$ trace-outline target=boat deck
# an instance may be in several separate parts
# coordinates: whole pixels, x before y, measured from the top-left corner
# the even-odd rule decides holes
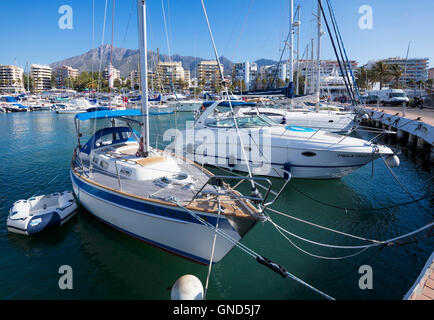
[[[175,200],[181,204],[193,210],[212,213],[218,213],[219,200],[222,214],[226,215],[244,217],[257,213],[256,209],[244,199],[236,199],[230,195],[218,196],[212,193],[217,193],[236,194],[236,191],[229,191],[226,187],[222,187],[226,190],[218,190],[216,186],[211,185],[207,183],[212,174],[198,165],[187,162],[180,158],[176,158],[176,163],[180,167],[181,172],[195,178],[195,182],[190,185],[171,185],[167,187],[163,187],[155,180],[138,181],[115,175],[107,172],[95,166],[90,166],[89,160],[83,160],[83,171],[80,161],[76,160],[73,164],[74,171],[84,179],[98,186],[130,196],[149,201],[171,203]],[[145,166],[157,163],[161,161],[162,157],[142,158],[136,158],[132,153],[137,151],[137,147],[122,151],[124,156],[116,157],[117,161],[125,161],[134,162],[136,165]],[[196,199],[192,200],[204,185],[206,185]],[[162,174],[166,173],[170,175],[170,171],[161,170]]]

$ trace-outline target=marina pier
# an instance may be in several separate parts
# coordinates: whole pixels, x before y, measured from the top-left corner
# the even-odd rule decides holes
[[[365,112],[370,118],[362,120],[362,125],[375,128],[378,128],[394,132],[396,141],[410,148],[415,148],[418,152],[418,156],[422,157],[423,162],[434,163],[434,108],[416,109],[389,107],[366,107]]]

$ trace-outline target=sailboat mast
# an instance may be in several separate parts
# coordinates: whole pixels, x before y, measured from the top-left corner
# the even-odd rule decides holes
[[[293,51],[294,43],[294,1],[290,0],[290,34],[289,55],[289,83],[293,85],[294,81],[294,74],[293,70],[294,66],[294,49]],[[291,107],[292,109],[293,100],[292,96],[290,100]]]
[[[298,5],[297,10],[298,14],[297,25],[297,64],[296,73],[297,71],[296,83],[296,95],[299,95],[299,89],[300,69],[300,29],[301,23],[300,19],[301,11],[301,7],[302,6]]]
[[[141,129],[141,133],[140,152],[142,156],[147,157],[149,154],[150,147],[149,130],[148,103],[148,81],[147,76],[148,72],[147,59],[147,44],[146,15],[146,0],[137,0],[138,8],[138,27],[139,41],[140,61],[140,65],[141,73],[140,71],[141,83],[141,91],[142,115],[144,116],[144,120]]]
[[[309,92],[310,94],[314,94],[315,92],[315,70],[314,51],[314,40],[312,37],[311,42],[311,53],[310,70],[311,68],[310,77],[310,85]]]
[[[321,35],[322,37],[321,26],[322,22],[321,21],[321,14],[322,0],[318,0],[318,13],[317,11],[318,19],[318,23],[317,38],[318,36],[317,43],[317,74],[316,93],[317,97],[316,108],[316,112],[319,112],[320,94],[320,82],[321,54]]]

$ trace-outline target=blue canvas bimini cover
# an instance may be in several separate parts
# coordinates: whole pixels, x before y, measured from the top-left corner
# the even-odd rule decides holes
[[[136,109],[132,109],[130,110],[123,110],[105,111],[107,110],[92,112],[80,113],[75,116],[75,118],[79,120],[84,121],[92,119],[111,118],[121,117],[128,116],[141,116],[141,110]]]

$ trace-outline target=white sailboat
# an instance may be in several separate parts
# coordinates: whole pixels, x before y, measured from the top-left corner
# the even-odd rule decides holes
[[[82,205],[101,221],[128,235],[170,252],[201,263],[218,262],[234,247],[235,243],[221,240],[221,236],[217,237],[213,255],[211,254],[215,232],[198,220],[196,216],[214,227],[221,229],[235,241],[239,241],[262,216],[260,212],[249,200],[222,181],[224,177],[217,177],[198,165],[167,152],[161,151],[150,147],[149,136],[146,27],[146,0],[137,0],[140,54],[142,93],[142,110],[100,111],[76,115],[78,145],[74,152],[70,173],[74,192]],[[85,145],[81,144],[80,122],[92,119],[109,119],[112,126],[99,130]],[[141,135],[131,128],[134,123],[140,123]],[[140,121],[128,118],[133,116],[141,117]],[[120,122],[125,122],[124,126],[115,126]]]
[[[277,108],[264,108],[258,107],[253,110],[240,109],[241,113],[251,114],[253,112],[257,112],[268,116],[274,120],[291,125],[324,130],[334,133],[340,133],[345,134],[350,132],[358,124],[356,120],[357,115],[353,112],[348,112],[336,111],[329,107],[321,104],[320,100],[321,84],[321,38],[323,34],[321,27],[321,12],[318,4],[317,22],[317,56],[316,67],[316,80],[313,79],[313,68],[312,71],[312,80],[315,84],[315,92],[313,96],[295,98],[291,96],[289,99],[284,99],[278,102]],[[293,82],[294,59],[293,58],[294,28],[300,23],[295,24],[294,19],[294,5],[293,0],[290,0],[290,36],[289,49],[290,53],[289,62],[289,77],[290,87]],[[299,102],[304,101],[311,101],[315,108],[311,110],[306,109],[302,110],[299,109]]]

